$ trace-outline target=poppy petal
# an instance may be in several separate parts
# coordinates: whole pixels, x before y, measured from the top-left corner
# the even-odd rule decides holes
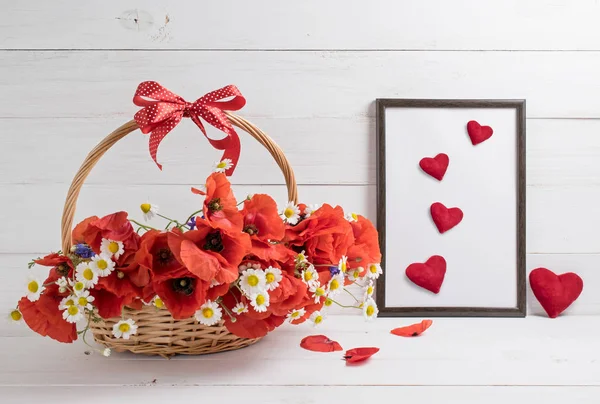
[[[391,333],[398,336],[409,337],[414,337],[420,335],[428,329],[432,324],[432,320],[423,320],[422,322],[403,327],[396,328],[391,330]]]
[[[354,348],[347,351],[346,352],[343,358],[345,359],[347,363],[354,363],[363,361],[369,358],[380,350],[376,347],[360,347],[358,348]]]
[[[339,351],[344,350],[339,343],[330,339],[324,335],[311,335],[313,336],[308,336],[302,339],[300,345],[303,348],[311,351],[320,352],[328,352]]]

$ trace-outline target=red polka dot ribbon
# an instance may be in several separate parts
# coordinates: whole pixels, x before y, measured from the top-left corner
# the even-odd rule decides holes
[[[185,117],[189,117],[198,126],[209,142],[216,149],[225,151],[221,159],[232,159],[233,166],[224,173],[229,176],[233,173],[238,161],[240,153],[240,143],[239,138],[233,127],[223,112],[225,110],[235,111],[240,109],[247,103],[236,86],[230,85],[208,93],[191,104],[154,81],[147,81],[141,83],[136,90],[133,101],[135,105],[144,107],[135,114],[134,119],[144,134],[150,133],[149,146],[150,155],[162,171],[162,165],[158,163],[156,157],[158,146],[167,134]],[[200,118],[226,134],[225,138],[216,140],[209,138]],[[224,99],[234,97],[230,100],[224,101]]]

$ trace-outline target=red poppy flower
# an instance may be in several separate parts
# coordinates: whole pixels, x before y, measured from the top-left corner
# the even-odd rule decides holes
[[[285,316],[268,315],[267,317],[259,319],[249,316],[253,310],[249,308],[249,312],[235,316],[235,321],[232,323],[230,316],[224,316],[224,326],[233,334],[243,338],[258,338],[263,337],[285,322]],[[227,307],[234,307],[236,302],[232,291],[223,296],[223,304]],[[238,291],[237,293],[238,302],[240,298]]]
[[[133,296],[118,296],[108,290],[104,289],[101,285],[96,285],[96,287],[90,290],[90,294],[95,298],[93,305],[97,308],[99,316],[106,319],[121,316],[123,307],[133,302]]]
[[[123,242],[126,253],[136,251],[138,248],[140,237],[134,230],[133,227],[129,221],[127,212],[121,211],[106,216],[102,218],[92,217],[86,219],[75,227],[73,231],[73,240],[78,243],[80,242],[88,244],[94,252],[99,253],[102,238]]]
[[[372,263],[377,263],[381,262],[381,255],[377,230],[369,220],[362,216],[358,215],[357,217],[357,221],[350,222],[353,231],[354,239],[354,243],[349,247],[347,255],[348,257],[348,268],[365,267]]]
[[[181,276],[187,271],[184,267],[176,258],[169,246],[168,239],[168,233],[155,230],[151,230],[143,234],[141,238],[139,249],[134,258],[135,263],[141,268],[149,271],[152,278],[156,281],[172,278],[176,278]],[[139,282],[136,282],[140,287]]]
[[[337,264],[343,255],[346,255],[349,247],[354,243],[354,238],[351,225],[345,217],[342,208],[338,206],[334,208],[326,203],[307,218],[301,221],[295,226],[288,226],[286,232],[286,240],[289,244],[305,250],[309,258],[313,264]]]
[[[243,231],[249,234],[252,240],[259,240],[265,242],[272,240],[281,240],[285,234],[285,225],[279,215],[276,202],[269,196],[265,194],[255,194],[251,199],[244,202],[244,206],[241,212],[244,219]]]
[[[203,281],[190,272],[186,272],[181,277],[156,281],[152,285],[153,291],[162,299],[167,309],[175,319],[184,319],[193,316],[194,314],[206,300],[210,283]]]
[[[243,218],[237,207],[237,202],[231,189],[231,185],[225,174],[221,173],[213,173],[206,179],[206,187],[205,198],[203,208],[204,218],[208,221],[224,229],[240,231],[243,225]],[[196,190],[196,193],[203,193]]]
[[[43,266],[54,267],[58,273],[62,276],[68,277],[72,277],[74,268],[71,259],[64,255],[56,253],[52,253],[40,259],[34,260],[35,263]]]
[[[312,300],[308,295],[307,285],[302,280],[291,275],[286,272],[282,272],[282,279],[280,282],[278,287],[269,293],[270,297],[270,304],[268,310],[268,312],[281,316],[286,316],[292,309],[298,309],[303,307],[303,302],[307,303]]]

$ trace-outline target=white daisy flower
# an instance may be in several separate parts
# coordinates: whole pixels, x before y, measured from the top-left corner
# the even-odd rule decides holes
[[[155,307],[160,309],[165,307],[164,302],[158,295],[152,299],[151,304],[153,304]]]
[[[222,173],[233,167],[233,164],[231,159],[224,159],[224,160],[217,162],[214,163],[213,168],[213,172],[218,172]]]
[[[63,319],[70,323],[75,323],[83,318],[83,308],[76,304],[72,304],[67,307],[63,312]]]
[[[126,320],[122,320],[114,324],[112,332],[115,338],[122,338],[127,340],[130,339],[130,336],[136,334],[138,327],[133,319],[128,319]]]
[[[256,312],[265,312],[270,303],[269,299],[269,295],[266,291],[262,291],[262,292],[252,294],[250,297],[250,302],[252,306]]]
[[[346,272],[346,276],[347,276],[349,280],[354,281],[358,281],[356,280],[360,279],[361,274],[364,270],[364,268],[362,267],[357,267]]]
[[[248,305],[242,302],[238,302],[233,308],[233,312],[237,314],[242,314],[248,312]]]
[[[289,323],[293,323],[295,321],[300,319],[305,314],[305,310],[306,309],[302,308],[298,310],[295,309],[288,313],[286,317]]]
[[[367,273],[367,277],[373,279],[377,279],[382,272],[382,268],[381,268],[380,264],[377,264],[373,263],[368,266]]]
[[[143,214],[144,218],[144,220],[148,221],[150,220],[158,213],[159,207],[158,205],[152,204],[148,202],[147,202],[140,205],[140,208]]]
[[[78,303],[77,301],[78,299],[76,295],[69,295],[71,296],[64,297],[61,301],[58,306],[60,310],[64,310],[73,305],[77,305]]]
[[[253,269],[248,269],[243,271],[240,279],[240,287],[246,295],[250,295],[261,292],[266,290],[266,279],[265,272],[261,270]]]
[[[314,285],[318,285],[319,283],[319,276],[314,266],[310,264],[310,266],[304,269],[301,273],[301,277],[304,283],[305,283],[310,287]]]
[[[338,264],[338,268],[340,271],[340,272],[345,274],[347,270],[347,261],[348,257],[344,255],[343,255],[340,260]]]
[[[328,297],[325,300],[324,305],[325,307],[329,307],[334,303],[333,299],[332,299]]]
[[[81,262],[83,263],[78,264],[76,268],[76,272],[75,276],[77,281],[83,283],[84,287],[89,289],[94,287],[98,282],[98,273],[92,269],[90,263],[86,262]]]
[[[111,260],[109,256],[101,254],[103,255],[96,255],[92,257],[92,261],[89,263],[92,270],[98,274],[98,276],[103,277],[110,275],[114,269],[115,263]]]
[[[347,215],[346,214],[346,219],[351,222],[355,222],[358,221],[358,214],[357,214],[353,212]]]
[[[305,207],[304,214],[305,218],[306,218],[310,217],[313,213],[321,207],[321,205],[319,204],[310,204]]]
[[[323,322],[324,318],[324,315],[319,311],[314,311],[309,318],[309,321],[311,321],[315,327],[319,325]]]
[[[297,224],[300,218],[300,210],[298,206],[292,202],[288,202],[281,215],[282,219],[287,223],[293,225]]]
[[[369,298],[371,298],[374,292],[374,287],[373,282],[374,281],[370,280],[369,281],[363,290],[364,294],[364,299],[366,300]]]
[[[106,348],[102,351],[102,355],[106,357],[109,357],[111,354],[111,350],[110,348]]]
[[[75,293],[77,295],[78,295],[84,292],[86,288],[84,283],[80,281],[75,281],[69,280],[69,284]]]
[[[100,246],[101,253],[109,257],[113,257],[117,260],[124,252],[124,245],[122,241],[115,241],[104,238],[102,238],[101,247]]]
[[[76,301],[78,305],[82,308],[90,310],[94,309],[91,303],[95,300],[95,297],[90,295],[90,291],[86,290],[83,292],[78,296]]]
[[[371,320],[376,317],[377,317],[378,311],[378,309],[375,302],[372,298],[367,298],[369,299],[366,299],[363,305],[363,314],[366,320]]]
[[[314,303],[318,303],[322,297],[326,297],[327,295],[327,291],[320,284],[316,283],[311,286],[309,290],[313,293],[312,297],[314,298]]]
[[[200,309],[196,311],[195,316],[196,320],[200,323],[207,326],[211,326],[217,324],[221,320],[222,316],[222,310],[218,303],[208,300],[200,307]]]
[[[59,288],[58,289],[59,293],[65,293],[67,290],[68,282],[67,278],[63,276],[64,277],[59,278],[55,283]]]
[[[338,273],[332,277],[328,283],[327,289],[328,291],[328,295],[330,296],[334,296],[338,294],[343,290],[344,284],[344,277],[342,273]]]
[[[26,285],[27,291],[26,297],[32,302],[37,301],[40,297],[45,288],[41,282],[36,277],[30,276],[27,281]]]
[[[295,258],[296,263],[297,267],[298,265],[309,264],[306,254],[304,250],[303,250]]]
[[[10,311],[7,317],[8,321],[11,323],[18,323],[22,321],[22,314],[19,309],[15,309],[11,311]]]
[[[282,271],[278,268],[270,266],[264,270],[266,282],[267,290],[271,291],[275,289],[279,286],[279,283],[282,279]]]

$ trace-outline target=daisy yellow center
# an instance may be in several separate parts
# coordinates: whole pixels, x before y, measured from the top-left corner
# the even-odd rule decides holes
[[[70,299],[65,302],[65,306],[73,306],[74,304],[74,300],[72,299]]]
[[[100,270],[104,270],[108,267],[108,263],[104,260],[98,260],[97,263],[97,265]]]
[[[93,279],[93,272],[90,268],[86,268],[83,272],[83,278],[89,281]]]
[[[147,203],[144,203],[140,205],[140,207],[143,213],[148,213],[151,209],[151,204]]]
[[[79,297],[78,302],[79,305],[82,306],[86,306],[88,302],[86,297]]]
[[[269,284],[275,281],[275,275],[272,273],[267,273],[266,276],[266,282]]]
[[[376,272],[377,274],[377,266],[375,265],[371,265],[369,269],[370,269],[370,272],[375,274]]]
[[[341,271],[345,273],[347,270],[347,264],[346,262],[342,262],[341,266],[340,270],[341,268]]]
[[[127,323],[123,323],[119,325],[119,330],[124,333],[128,332],[130,329],[130,325]]]
[[[323,296],[325,293],[324,289],[320,287],[315,290],[315,295],[318,296]]]
[[[333,290],[337,290],[339,287],[340,286],[338,281],[337,279],[333,279],[330,284],[330,289]]]
[[[227,163],[223,161],[222,161],[217,164],[217,168],[222,169],[226,167],[227,165]]]
[[[108,250],[113,254],[117,253],[119,250],[119,246],[117,242],[111,241],[108,246]]]
[[[14,321],[20,321],[22,317],[22,314],[17,310],[13,310],[10,314],[11,319]]]
[[[352,213],[351,216],[354,220],[358,220],[358,215],[356,213]]]
[[[29,291],[29,292],[34,293],[38,292],[39,286],[37,281],[32,281],[30,282],[29,282],[27,287]]]
[[[75,282],[74,288],[75,290],[80,291],[84,289],[85,285],[81,282],[77,282],[76,284]]]
[[[366,310],[367,317],[368,316],[372,316],[374,314],[374,310],[375,310],[373,306],[368,306]]]
[[[373,288],[372,286],[368,286],[367,290],[367,294],[371,295],[373,292]]]
[[[333,304],[333,300],[329,298],[327,298],[324,303],[325,306],[331,306]]]
[[[255,287],[253,286],[257,286],[259,282],[259,280],[258,276],[254,275],[250,275],[247,280],[249,285]]]
[[[300,314],[300,312],[296,311],[297,312],[293,312],[291,315],[292,318],[298,318]]]
[[[356,279],[360,277],[360,272],[359,270],[355,270],[353,273],[353,277]]]
[[[295,213],[293,209],[291,208],[286,208],[284,212],[284,216],[287,218],[289,218],[293,217]]]
[[[304,261],[306,258],[304,254],[300,253],[299,255],[298,253],[298,261]]]
[[[312,280],[313,279],[313,275],[312,272],[308,271],[305,271],[304,274],[304,280],[307,281],[307,282]]]
[[[262,295],[258,295],[256,298],[256,302],[259,306],[264,304],[265,302],[265,297]]]
[[[156,298],[154,302],[154,304],[157,308],[161,308],[164,307],[164,303],[163,303],[162,299],[158,298]]]
[[[204,308],[202,311],[202,313],[203,317],[208,318],[212,318],[214,314],[213,310],[210,308]]]
[[[316,324],[320,324],[322,322],[323,318],[322,316],[317,316],[316,318],[315,316],[314,323]]]
[[[75,305],[70,305],[67,310],[68,310],[69,315],[73,316],[79,313],[79,308]]]

